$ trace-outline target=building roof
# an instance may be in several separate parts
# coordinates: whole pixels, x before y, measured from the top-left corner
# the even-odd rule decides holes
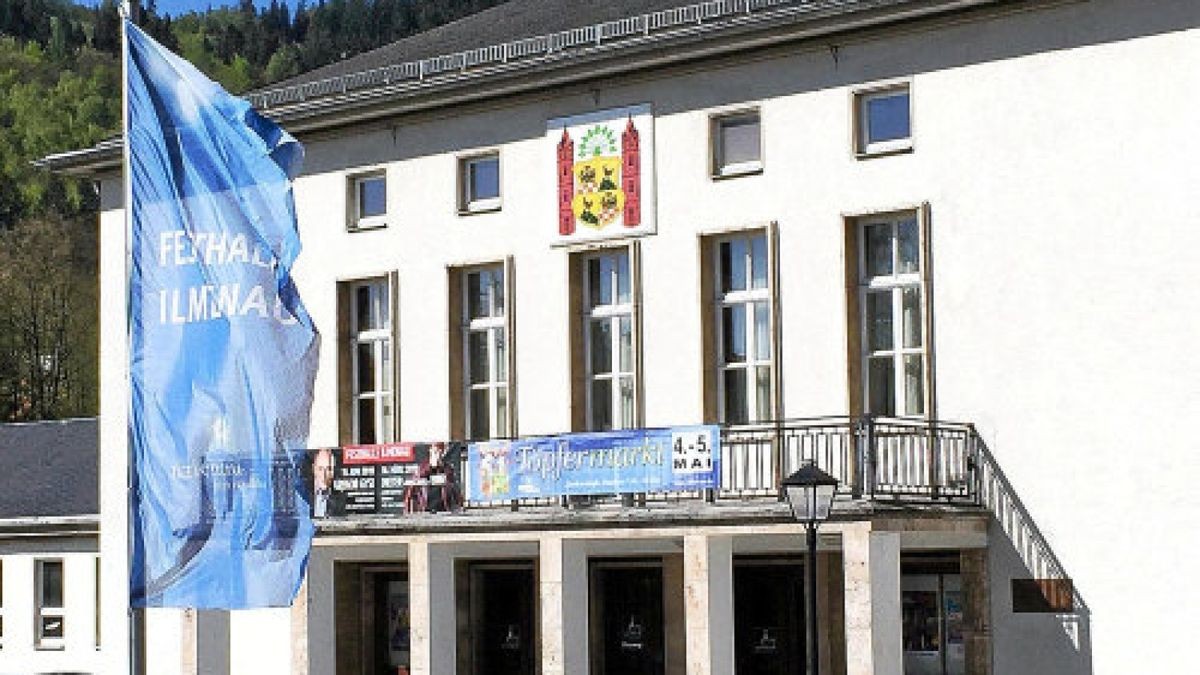
[[[98,513],[98,420],[93,418],[60,421],[8,424],[0,424],[0,509],[0,519],[47,518],[93,515]]]
[[[603,2],[582,2],[578,0],[509,0],[500,4],[460,19],[372,50],[316,69],[265,88],[271,90],[438,56],[550,34],[593,24],[624,19],[638,15],[695,3],[695,0],[607,0]]]
[[[576,0],[510,0],[500,5],[251,93],[247,97],[256,108],[296,133],[334,128],[408,112],[436,109],[692,60],[750,51],[797,40],[807,40],[1005,2],[1001,0],[618,0],[583,2]],[[90,174],[120,169],[121,139],[109,139],[91,148],[58,153],[33,162],[38,167],[63,173]]]

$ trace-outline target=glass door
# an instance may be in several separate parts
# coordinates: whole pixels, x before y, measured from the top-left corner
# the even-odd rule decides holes
[[[592,624],[592,673],[596,675],[663,675],[665,671],[663,581],[661,561],[648,562],[593,562],[591,569],[591,604],[595,609]]]
[[[803,577],[803,566],[799,561],[777,560],[734,560],[735,667],[737,675],[803,675],[805,668],[805,639]]]

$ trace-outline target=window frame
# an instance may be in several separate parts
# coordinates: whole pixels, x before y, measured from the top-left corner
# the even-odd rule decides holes
[[[484,440],[513,437],[516,433],[514,383],[513,298],[511,257],[501,261],[463,266],[455,270],[460,277],[458,288],[458,319],[460,372],[459,379],[462,430],[463,438],[469,440]],[[493,283],[488,293],[489,315],[476,317],[471,315],[471,276],[484,271],[501,274],[499,285]],[[487,380],[479,383],[472,382],[471,334],[486,332]],[[478,435],[474,428],[472,394],[477,391],[488,391],[488,430],[485,436]],[[497,355],[497,336],[504,340],[503,379],[499,378],[501,362]],[[505,418],[500,420],[497,391],[504,390],[505,402]],[[503,294],[502,314],[496,315],[496,288]]]
[[[852,147],[857,158],[864,159],[912,152],[914,148],[915,124],[913,104],[913,89],[911,80],[902,80],[882,83],[852,91]],[[907,96],[908,108],[908,134],[904,137],[883,141],[871,142],[869,138],[869,120],[868,105],[871,101],[896,95],[902,92]]]
[[[642,425],[640,293],[640,250],[636,241],[618,246],[596,247],[577,253],[578,294],[583,384],[582,401],[584,406],[583,423],[587,431],[613,430],[638,428]],[[620,276],[615,276],[608,281],[614,302],[594,306],[591,301],[591,263],[607,257],[624,257],[628,277],[628,301],[619,303]],[[598,375],[593,370],[591,326],[598,321],[608,321],[610,333],[609,371]],[[594,403],[594,382],[607,379],[610,383],[610,426],[604,430],[596,423],[596,409]],[[621,368],[619,334],[621,319],[628,320],[630,328],[630,356],[627,370]],[[627,420],[621,407],[620,381],[626,378],[631,380],[632,400]]]
[[[763,117],[760,108],[754,107],[721,112],[709,116],[709,150],[710,158],[709,167],[710,177],[715,180],[751,175],[761,174],[764,168]],[[754,118],[758,124],[758,159],[750,161],[728,164],[724,162],[724,137],[722,133],[729,123],[742,121]]]
[[[713,330],[707,367],[714,381],[710,386],[715,396],[711,410],[717,422],[728,425],[750,425],[778,420],[780,416],[780,344],[778,322],[778,264],[777,227],[773,221],[764,226],[728,231],[705,236],[704,272],[709,278],[703,285],[711,290],[708,304],[711,309],[708,321]],[[721,245],[739,239],[746,240],[746,289],[726,292],[722,289],[723,269],[721,259]],[[739,305],[745,308],[745,328],[746,360],[737,362],[726,362],[725,355],[724,309]],[[732,422],[726,407],[726,372],[742,369],[746,375],[746,421]],[[753,240],[760,236],[764,239],[766,284],[764,288],[754,289]],[[753,311],[756,303],[764,303],[767,311],[767,359],[757,356],[758,329]],[[765,367],[768,373],[768,390],[762,402],[757,394],[757,371]]]
[[[503,185],[503,168],[499,149],[492,149],[458,157],[457,185],[458,197],[458,215],[468,215],[498,211],[502,209]],[[492,159],[497,163],[497,185],[496,196],[480,199],[472,199],[472,192],[474,185],[471,179],[470,166]]]
[[[396,364],[398,350],[396,346],[395,285],[390,277],[384,276],[358,280],[348,283],[348,313],[349,331],[347,345],[349,352],[350,378],[348,395],[350,402],[350,440],[354,443],[366,443],[362,435],[360,401],[374,400],[373,408],[375,435],[374,444],[397,441],[399,409],[397,403],[398,374]],[[359,330],[357,292],[364,287],[372,296],[373,310],[385,308],[388,316],[381,327]],[[360,391],[358,378],[360,359],[360,345],[370,344],[377,388],[369,392]],[[391,419],[389,424],[385,411],[389,402],[391,406]],[[382,386],[390,383],[390,387]]]
[[[928,203],[846,217],[848,242],[854,249],[847,251],[847,261],[852,261],[847,271],[851,328],[847,332],[850,343],[851,382],[855,388],[850,397],[852,413],[913,419],[934,419],[936,414],[935,357],[933,326],[933,306]],[[891,312],[891,345],[889,349],[875,350],[870,343],[871,332],[867,295],[888,293]],[[869,269],[867,227],[887,224],[890,228],[891,274],[871,275]],[[872,410],[872,388],[870,368],[872,358],[890,358],[892,370],[891,413],[882,413]],[[918,290],[919,309],[916,320],[921,339],[919,347],[904,347],[904,290]],[[921,411],[909,413],[905,380],[905,357],[919,356],[921,360]],[[916,233],[917,271],[900,272],[899,225],[914,220]]]
[[[5,609],[4,600],[6,585],[4,575],[4,571],[6,558],[0,555],[0,652],[4,647],[4,640],[5,634],[4,629]]]
[[[61,650],[65,648],[66,634],[65,628],[66,608],[66,566],[64,558],[36,558],[34,563],[34,645],[36,650]],[[48,606],[45,602],[44,567],[51,564],[58,565],[60,572],[60,584],[59,593],[62,602],[57,606]],[[45,620],[57,618],[60,622],[60,636],[44,636]]]
[[[97,651],[101,649],[102,624],[101,598],[102,589],[101,582],[101,559],[99,555],[93,557],[94,591],[94,605],[93,609],[94,619],[94,647]]]
[[[389,193],[386,169],[377,169],[347,175],[347,230],[351,232],[367,231],[386,227],[389,213]],[[382,214],[370,216],[362,216],[362,203],[360,197],[360,186],[367,181],[382,180],[384,189],[384,210]]]

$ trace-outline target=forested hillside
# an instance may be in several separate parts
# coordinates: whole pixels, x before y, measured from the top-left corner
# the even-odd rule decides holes
[[[30,161],[51,153],[87,147],[120,131],[120,23],[115,0],[105,0],[93,9],[61,0],[0,0],[0,422],[59,418],[96,414],[97,367],[95,193],[89,181],[56,176],[31,168]],[[496,0],[323,0],[311,5],[301,1],[294,11],[277,1],[262,9],[245,0],[239,6],[171,17],[159,14],[152,0],[133,8],[137,24],[235,93],[242,93],[430,28],[502,2]]]

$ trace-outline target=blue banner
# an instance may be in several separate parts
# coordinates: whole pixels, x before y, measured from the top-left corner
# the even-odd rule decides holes
[[[638,429],[471,443],[468,456],[468,498],[473,501],[507,500],[564,496],[700,490],[719,487],[720,438],[718,426],[692,426],[660,429]]]
[[[302,158],[302,148],[292,137],[127,22],[127,136],[132,194],[130,292],[131,406],[131,604],[136,607],[252,608],[289,605],[303,578],[313,531],[302,472],[319,338],[289,275],[301,248],[290,185]]]

